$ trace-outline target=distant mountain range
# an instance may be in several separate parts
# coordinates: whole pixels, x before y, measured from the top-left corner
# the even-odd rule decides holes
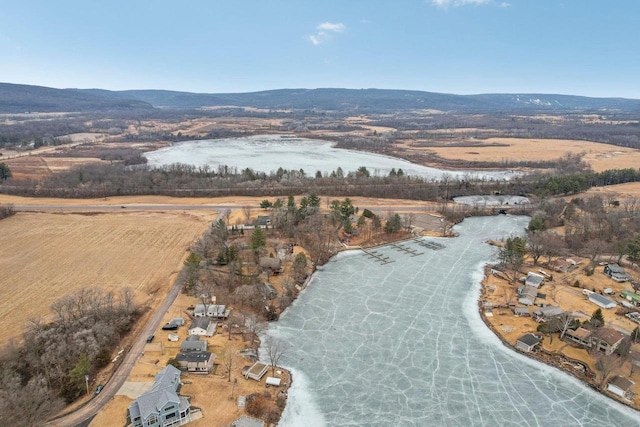
[[[209,94],[159,90],[141,90],[111,91],[99,89],[55,89],[46,87],[0,83],[0,113],[83,111],[120,111],[158,108],[179,109],[191,109],[214,106],[254,107],[268,109],[293,109],[330,111],[377,112],[419,109],[432,109],[459,112],[513,112],[588,111],[601,112],[613,110],[622,111],[640,111],[640,100],[621,98],[595,98],[578,96],[545,94],[500,94],[458,95],[406,90],[362,89],[285,89],[246,93]]]

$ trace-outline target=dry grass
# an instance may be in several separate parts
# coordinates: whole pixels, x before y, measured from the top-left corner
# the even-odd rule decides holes
[[[126,212],[79,214],[21,213],[0,222],[0,234],[4,238],[0,249],[0,317],[4,326],[0,332],[0,343],[20,334],[23,326],[29,319],[46,315],[52,302],[64,295],[84,287],[99,287],[115,290],[124,287],[134,288],[139,300],[164,296],[180,268],[186,249],[203,232],[214,216],[213,212],[201,213],[175,211],[166,213]]]
[[[586,153],[584,159],[596,171],[624,168],[636,168],[640,161],[640,150],[600,143],[572,140],[548,139],[489,138],[481,141],[472,141],[476,145],[464,147],[413,147],[409,144],[404,147],[416,152],[425,151],[433,152],[444,159],[475,161],[545,161],[557,159],[569,152],[574,153]]]
[[[183,374],[181,381],[185,384],[181,387],[180,395],[191,396],[191,404],[202,409],[203,418],[190,424],[196,427],[203,426],[227,426],[245,412],[237,407],[237,397],[269,392],[271,404],[275,404],[275,398],[279,388],[266,388],[265,383],[266,376],[271,376],[271,368],[260,382],[252,380],[245,380],[241,373],[243,367],[253,363],[237,353],[249,345],[249,341],[244,341],[240,335],[233,335],[231,341],[221,326],[216,335],[210,338],[200,337],[207,340],[209,344],[208,350],[216,355],[217,368],[215,373],[208,375],[193,375]],[[161,325],[176,317],[186,317],[187,324],[176,331],[156,331],[155,343],[146,345],[144,354],[137,362],[127,381],[138,382],[152,382],[155,375],[167,365],[167,361],[178,353],[180,344],[186,338],[189,321],[186,312],[188,306],[198,303],[197,299],[181,294],[165,316]],[[91,427],[105,427],[124,424],[127,408],[134,399],[124,396],[117,396],[106,405],[91,423]],[[236,352],[231,374],[231,381],[228,381],[228,374],[221,362],[222,353],[228,346],[232,347]],[[169,342],[167,337],[168,333],[177,333],[180,338],[180,342]],[[286,370],[276,377],[282,377],[283,383],[291,381]]]
[[[545,270],[553,275],[554,281],[545,283],[540,292],[546,294],[545,304],[554,305],[578,315],[581,322],[589,319],[598,306],[590,302],[586,296],[582,294],[582,288],[601,292],[604,288],[611,288],[617,295],[622,289],[632,290],[629,283],[617,283],[604,275],[602,266],[596,267],[594,274],[590,276],[586,275],[582,267],[578,266],[574,271],[567,273],[561,273]],[[512,309],[502,308],[492,309],[493,316],[486,319],[504,340],[514,345],[519,337],[527,333],[536,331],[538,324],[531,318],[514,316]],[[569,344],[561,340],[556,336],[544,338],[542,345],[548,351],[555,351],[571,358],[583,361],[595,372],[595,357],[586,350]],[[486,277],[483,283],[483,292],[482,299],[490,301],[496,305],[505,305],[505,294],[512,295],[517,299],[513,290],[518,285],[511,285],[496,276],[491,275]],[[616,314],[616,309],[602,310],[606,326],[630,332],[638,325],[625,317]],[[640,372],[636,372],[629,377],[629,361],[618,366],[616,371],[612,375],[619,375],[631,378],[637,384],[632,388],[635,393],[640,393]],[[576,280],[580,281],[581,288],[576,288],[572,286]],[[529,267],[524,270],[536,272],[538,267]],[[640,398],[633,401],[636,406],[640,405]],[[589,261],[583,259],[582,266],[586,265]],[[531,312],[537,307],[530,307]],[[573,257],[574,261],[581,259]],[[508,288],[512,289],[510,294]]]

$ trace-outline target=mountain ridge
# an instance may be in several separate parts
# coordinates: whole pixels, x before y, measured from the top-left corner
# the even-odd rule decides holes
[[[317,110],[324,111],[383,112],[423,109],[432,109],[450,112],[471,113],[481,112],[492,113],[521,112],[528,113],[558,111],[587,111],[598,112],[623,111],[640,111],[640,100],[628,98],[597,98],[573,95],[524,93],[514,94],[491,94],[461,95],[411,90],[323,88],[315,89],[279,89],[263,91],[238,93],[200,93],[165,90],[135,90],[113,91],[102,89],[57,89],[37,86],[0,83],[0,113],[79,111],[141,110],[153,108],[178,109],[195,109],[214,106],[229,106],[271,109]]]

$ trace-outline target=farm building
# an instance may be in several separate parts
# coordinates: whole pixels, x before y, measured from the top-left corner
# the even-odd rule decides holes
[[[629,276],[624,269],[617,264],[607,264],[604,268],[604,274],[610,277],[614,280],[618,282],[624,282],[629,280]]]
[[[514,312],[515,316],[522,317],[529,317],[530,315],[529,309],[525,307],[516,307],[515,309],[514,307]]]
[[[618,304],[614,301],[601,295],[596,293],[593,293],[589,295],[589,301],[590,301],[603,308],[608,309],[615,308]]]
[[[517,348],[526,352],[531,352],[540,341],[540,338],[533,334],[529,333],[522,336],[518,339],[516,344]]]
[[[205,317],[206,315],[206,308],[205,304],[197,304],[194,309],[194,317]]]

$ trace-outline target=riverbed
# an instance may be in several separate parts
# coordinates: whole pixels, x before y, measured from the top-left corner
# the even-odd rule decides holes
[[[470,218],[454,228],[459,237],[449,239],[428,237],[404,242],[401,248],[389,244],[375,250],[387,263],[358,251],[343,252],[317,271],[308,286],[267,333],[289,343],[290,349],[282,363],[293,371],[293,384],[280,426],[483,426],[487,425],[574,426],[626,426],[639,424],[638,413],[597,393],[569,375],[510,350],[484,325],[478,313],[477,304],[484,264],[495,257],[495,248],[483,242],[522,232],[528,222],[526,217],[497,216]]]

